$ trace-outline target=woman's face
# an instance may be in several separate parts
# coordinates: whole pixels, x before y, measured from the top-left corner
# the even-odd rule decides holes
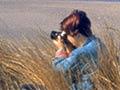
[[[80,34],[78,34],[74,36],[70,35],[68,35],[67,38],[74,46],[78,47],[82,44],[83,44],[86,38],[82,35]]]
[[[74,36],[68,35],[67,38],[74,46],[78,46],[78,39]]]

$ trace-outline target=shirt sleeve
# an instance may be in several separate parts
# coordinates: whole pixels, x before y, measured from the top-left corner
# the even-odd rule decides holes
[[[58,57],[54,58],[53,62],[52,60],[52,64],[53,68],[57,71],[60,71],[64,73],[69,70],[70,67],[77,62],[76,55],[72,55],[67,58]]]

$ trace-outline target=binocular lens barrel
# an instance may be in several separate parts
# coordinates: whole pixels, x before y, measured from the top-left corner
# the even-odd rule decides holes
[[[53,40],[57,39],[58,35],[60,35],[61,32],[53,31],[52,31],[50,35],[51,39],[53,39]]]

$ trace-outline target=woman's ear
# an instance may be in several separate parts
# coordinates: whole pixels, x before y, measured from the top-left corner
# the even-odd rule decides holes
[[[68,35],[67,38],[74,46],[77,46],[77,42],[78,43],[74,36]]]

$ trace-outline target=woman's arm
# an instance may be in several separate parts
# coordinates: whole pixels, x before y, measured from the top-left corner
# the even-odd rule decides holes
[[[77,64],[77,62],[81,62],[81,59],[83,62],[86,58],[88,60],[92,58],[96,57],[97,53],[96,55],[97,51],[95,50],[97,50],[95,46],[96,46],[94,42],[92,42],[87,45],[81,48],[78,48],[73,51],[69,56],[70,57],[57,57],[52,61],[52,65],[53,67],[56,71],[60,71],[64,73],[70,69],[73,65]]]

